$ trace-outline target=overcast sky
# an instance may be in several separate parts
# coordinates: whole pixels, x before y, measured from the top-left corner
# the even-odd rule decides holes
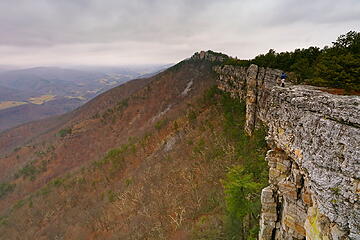
[[[241,58],[251,58],[260,53],[266,53],[271,47],[278,51],[283,51],[315,45],[322,47],[330,44],[340,35],[352,30],[359,31],[360,25],[360,0],[208,0],[0,0],[0,65],[14,64],[27,66],[68,64],[103,65],[158,63],[174,63],[190,56],[197,51],[210,49]]]

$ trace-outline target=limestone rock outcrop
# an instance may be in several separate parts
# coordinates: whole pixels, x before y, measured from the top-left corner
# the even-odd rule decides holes
[[[202,51],[195,53],[191,58],[191,59],[198,60],[204,60],[212,62],[222,62],[227,58],[228,58],[227,56],[223,54],[210,51]]]
[[[272,239],[282,239],[286,240],[297,239],[321,239],[326,240],[349,239],[360,240],[360,96],[339,96],[326,93],[315,87],[286,84],[285,88],[278,86],[279,77],[282,71],[266,68],[260,68],[254,65],[248,68],[224,65],[213,68],[219,75],[219,88],[230,93],[234,97],[245,100],[247,109],[245,130],[250,136],[257,125],[261,123],[266,125],[269,129],[267,139],[270,149],[266,157],[269,167],[269,186],[263,189],[261,197],[262,210],[259,239],[265,240]]]

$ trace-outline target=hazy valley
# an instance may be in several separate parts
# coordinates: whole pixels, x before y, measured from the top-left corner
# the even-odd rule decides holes
[[[48,67],[40,67],[27,69],[13,70],[3,70],[0,74],[0,131],[28,122],[68,112],[78,107],[103,92],[111,88],[122,84],[131,79],[149,76],[162,70],[166,69],[169,65],[149,65],[147,66],[109,67],[82,67],[78,70],[64,68]]]

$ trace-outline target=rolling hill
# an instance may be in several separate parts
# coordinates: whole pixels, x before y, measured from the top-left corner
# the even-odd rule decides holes
[[[103,92],[136,77],[141,77],[144,73],[149,74],[153,71],[158,72],[166,68],[166,66],[150,65],[152,66],[145,66],[113,67],[112,68],[100,67],[79,67],[81,70],[68,69],[55,67],[40,67],[0,72],[0,132],[24,123],[45,118],[51,116],[59,115],[70,111],[78,107]]]
[[[322,203],[330,213],[337,213],[339,208],[349,212],[350,225],[341,232],[342,236],[358,234],[352,221],[358,217],[347,204],[358,204],[352,200],[337,203],[343,188],[324,189],[328,183],[323,181],[318,171],[322,168],[332,174],[340,174],[327,166],[321,167],[316,164],[301,163],[299,159],[317,149],[332,152],[327,157],[333,159],[350,157],[349,169],[355,169],[358,124],[341,120],[354,118],[350,115],[357,112],[358,98],[354,96],[339,96],[326,93],[327,89],[296,85],[287,82],[288,87],[276,86],[282,71],[253,65],[247,68],[225,64],[232,60],[223,54],[210,51],[199,53],[154,76],[130,81],[103,93],[71,112],[22,125],[0,133],[0,236],[5,239],[185,239],[201,240],[206,239],[255,239],[259,238],[273,239],[275,233],[282,239],[301,239],[313,235],[314,226],[308,226],[308,221],[325,221],[320,231],[314,236],[338,236],[331,229],[344,220],[333,222],[326,215],[315,210]],[[322,132],[331,132],[333,124],[344,130],[344,135],[337,135],[336,141],[350,141],[349,152],[354,155],[338,155],[345,148],[324,147],[320,144],[309,144],[309,138],[319,142],[333,141]],[[335,165],[337,161],[332,162],[322,155],[315,155],[315,162],[319,163],[324,159]],[[323,185],[323,190],[313,193],[309,188]],[[315,175],[310,180],[307,172],[299,171],[304,167]],[[329,118],[329,106],[335,106],[335,110]],[[297,144],[299,139],[304,142],[289,149],[289,144]],[[329,194],[335,199],[329,203],[326,199]],[[356,195],[352,190],[347,190],[351,197]],[[343,179],[351,178],[346,174],[342,174]],[[279,116],[288,120],[281,120],[279,128]],[[303,136],[311,124],[310,132]],[[318,121],[326,123],[319,127]]]
[[[0,234],[8,239],[51,239],[55,238],[74,239],[199,239],[210,234],[222,238],[236,234],[226,216],[225,202],[221,179],[226,178],[226,169],[239,160],[232,153],[236,143],[223,132],[230,113],[239,124],[243,124],[244,110],[243,106],[230,103],[231,99],[215,90],[216,75],[212,70],[213,62],[190,58],[155,76],[131,81],[102,94],[76,110],[61,116],[23,125],[0,134],[0,149],[3,156],[0,160],[1,191],[0,204]],[[264,150],[257,149],[259,153],[264,154]]]

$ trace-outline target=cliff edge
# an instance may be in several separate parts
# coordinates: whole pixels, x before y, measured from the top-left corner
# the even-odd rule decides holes
[[[318,88],[307,86],[293,85],[287,82],[285,88],[279,87],[278,83],[281,71],[276,69],[264,68],[253,65],[247,68],[236,66],[225,65],[213,67],[219,76],[218,81],[218,88],[230,93],[234,97],[245,100],[247,109],[245,130],[250,135],[260,123],[265,124],[268,128],[267,142],[270,148],[266,157],[269,167],[269,186],[263,189],[261,199],[262,205],[259,240],[284,239],[360,239],[360,148],[360,96],[340,96],[327,93]]]

